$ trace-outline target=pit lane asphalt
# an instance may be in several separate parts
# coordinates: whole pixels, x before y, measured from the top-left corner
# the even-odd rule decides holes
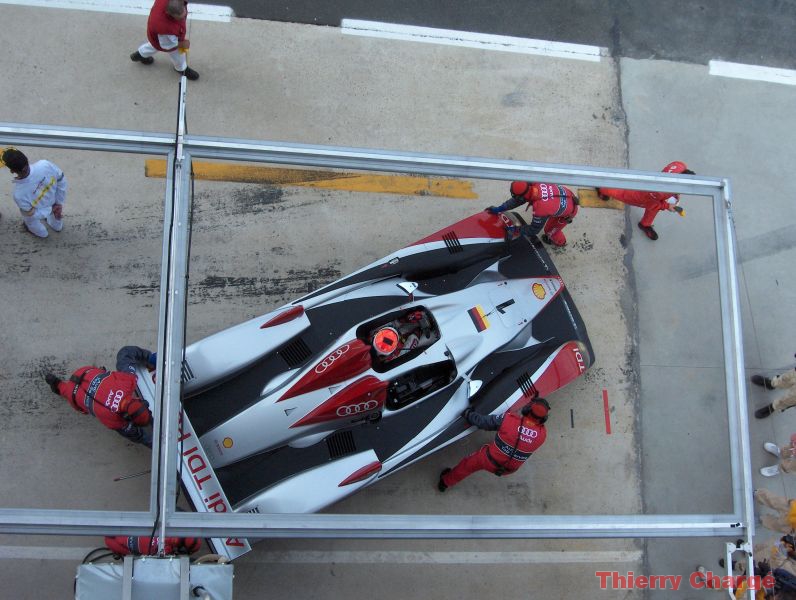
[[[752,3],[741,0],[677,0],[666,2],[651,0],[614,0],[610,2],[584,2],[544,0],[531,2],[512,0],[472,0],[453,3],[406,0],[398,2],[370,2],[363,0],[340,0],[333,2],[314,0],[231,0],[228,4],[242,17],[320,25],[339,26],[343,19],[358,19],[598,46],[608,48],[615,58],[654,59],[707,64],[711,59],[784,68],[796,68],[796,42],[792,34],[796,25],[796,5],[792,2],[777,0],[759,0]]]
[[[701,173],[731,176],[740,207],[739,239],[752,258],[745,300],[749,368],[781,366],[791,357],[794,323],[781,320],[781,306],[793,301],[793,283],[777,275],[792,264],[793,212],[784,193],[794,149],[785,139],[774,157],[770,142],[792,125],[793,88],[709,78],[704,67],[638,60],[590,64],[403,43],[344,38],[332,29],[240,20],[228,25],[194,23],[191,61],[204,77],[189,89],[189,128],[193,133],[455,153],[610,166],[656,169],[677,156]],[[567,231],[572,245],[555,259],[587,322],[600,361],[585,379],[561,392],[551,425],[560,437],[513,479],[475,477],[443,497],[432,490],[438,469],[485,441],[474,437],[334,507],[340,511],[623,513],[671,501],[719,510],[727,500],[726,465],[721,465],[721,406],[715,403],[716,333],[708,283],[712,275],[706,219],[692,198],[686,221],[659,218],[660,241],[653,244],[636,231],[637,212],[585,211]],[[71,184],[65,233],[42,243],[18,232],[13,205],[6,201],[2,222],[4,364],[0,383],[4,404],[0,460],[3,506],[145,508],[148,483],[140,479],[113,484],[112,477],[148,468],[147,451],[129,445],[53,397],[38,376],[43,367],[65,372],[89,361],[108,365],[120,344],[154,344],[163,184],[144,177],[144,157],[32,149],[31,157],[48,157],[65,168]],[[249,318],[429,232],[428,223],[449,223],[503,196],[506,184],[478,182],[481,202],[436,201],[250,187],[211,182],[198,186],[188,341]],[[236,567],[238,596],[269,589],[281,597],[372,597],[376,579],[385,597],[527,597],[530,579],[537,594],[552,597],[599,596],[594,569],[643,570],[639,545],[632,542],[460,542],[298,541],[266,542]],[[1,91],[8,121],[172,131],[176,79],[162,60],[147,71],[125,58],[142,39],[143,18],[0,6],[12,53],[0,60],[14,86]],[[41,578],[42,565],[6,550],[0,570],[17,598],[60,597],[71,584],[75,559],[45,561],[48,577]],[[656,574],[688,571],[718,555],[715,542],[652,543],[647,569]],[[790,413],[753,426],[755,440],[785,441]],[[4,545],[92,546],[100,540],[3,537]],[[268,552],[329,553],[315,564],[270,562]],[[636,297],[653,315],[640,330],[640,356],[632,352]],[[605,435],[600,392],[610,386],[614,433]],[[505,551],[543,560],[514,570],[499,563]],[[575,92],[565,106],[545,91],[563,85]],[[84,39],[90,39],[106,63],[80,53]],[[754,203],[760,185],[774,209],[761,212]],[[32,45],[25,31],[32,21],[46,42]],[[672,373],[664,381],[684,386],[671,394],[654,378]],[[635,423],[648,405],[663,414]],[[576,429],[570,432],[569,407],[576,411]],[[585,553],[606,564],[577,562]],[[784,489],[790,480],[764,481]],[[752,402],[761,403],[764,395],[753,389]],[[372,553],[371,564],[356,558]],[[692,108],[681,123],[683,105]]]

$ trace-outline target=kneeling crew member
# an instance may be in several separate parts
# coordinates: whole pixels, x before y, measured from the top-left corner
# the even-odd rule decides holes
[[[544,226],[544,234],[541,239],[546,243],[561,247],[566,245],[566,238],[563,232],[564,227],[571,222],[578,212],[579,199],[569,188],[560,185],[545,183],[534,183],[522,181],[513,181],[510,186],[511,198],[499,206],[490,206],[485,210],[491,214],[498,214],[515,208],[527,202],[528,207],[532,207],[533,218],[530,224],[520,227],[511,226],[506,228],[509,235],[514,236],[517,232],[526,235],[538,235]]]
[[[53,392],[65,398],[74,409],[84,414],[92,414],[103,424],[131,441],[152,447],[152,432],[148,427],[152,422],[152,415],[146,401],[139,397],[136,389],[137,379],[135,372],[136,363],[154,368],[156,355],[147,350],[134,346],[126,346],[117,353],[116,371],[107,371],[104,367],[86,366],[77,369],[67,380],[63,380],[50,373],[45,374],[45,379]]]
[[[483,415],[468,408],[463,415],[470,424],[484,430],[497,431],[495,439],[460,461],[453,469],[445,468],[440,475],[438,488],[442,493],[476,471],[485,470],[499,476],[510,474],[519,469],[523,464],[546,440],[546,430],[545,425],[550,407],[544,398],[537,398],[519,409],[510,409],[502,415]]]

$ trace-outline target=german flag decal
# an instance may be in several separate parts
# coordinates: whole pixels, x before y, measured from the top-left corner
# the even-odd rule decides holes
[[[478,332],[482,332],[489,327],[489,322],[486,317],[485,313],[480,305],[479,305],[468,310],[468,313],[472,321]]]

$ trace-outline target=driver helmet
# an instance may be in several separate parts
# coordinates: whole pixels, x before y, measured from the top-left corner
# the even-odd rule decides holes
[[[384,327],[375,334],[373,341],[373,346],[378,354],[382,356],[388,356],[394,353],[399,348],[399,336],[397,330],[392,327]]]
[[[527,200],[526,195],[529,191],[531,187],[531,183],[526,181],[513,181],[510,186],[510,192],[512,197]]]

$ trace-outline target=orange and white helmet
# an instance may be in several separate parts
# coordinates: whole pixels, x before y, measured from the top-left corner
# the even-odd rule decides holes
[[[396,329],[392,327],[384,327],[375,334],[373,341],[373,346],[377,353],[382,356],[389,356],[395,352],[399,346],[399,335]]]

